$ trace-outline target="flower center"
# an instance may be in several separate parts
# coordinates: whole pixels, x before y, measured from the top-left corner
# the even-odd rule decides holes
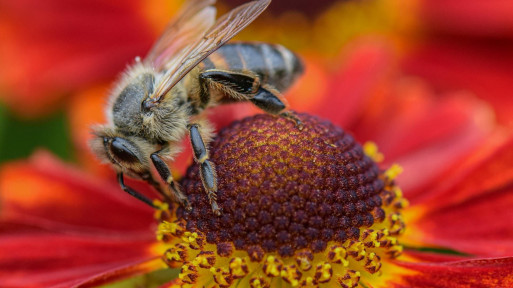
[[[373,160],[378,154],[368,145],[365,150],[351,136],[332,124],[309,115],[298,115],[305,127],[300,131],[292,121],[267,115],[260,115],[237,122],[220,132],[212,144],[211,159],[217,166],[218,186],[218,202],[223,211],[220,217],[214,215],[203,188],[197,165],[192,165],[181,184],[193,208],[190,213],[178,207],[174,223],[165,218],[159,229],[159,235],[174,246],[164,255],[168,263],[183,262],[181,278],[184,283],[205,285],[208,277],[220,286],[229,287],[236,282],[245,287],[270,287],[276,277],[294,286],[303,285],[317,286],[338,281],[340,287],[356,287],[362,276],[374,274],[382,268],[381,258],[396,258],[403,249],[397,242],[396,236],[403,232],[404,226],[399,211],[406,203],[393,181],[397,168],[381,171]]]

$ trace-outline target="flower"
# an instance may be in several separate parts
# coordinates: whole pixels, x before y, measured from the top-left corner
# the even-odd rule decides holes
[[[211,146],[211,159],[218,169],[218,186],[217,201],[223,209],[221,217],[215,217],[203,189],[198,167],[193,165],[182,181],[182,186],[194,209],[189,212],[180,207],[176,212],[177,219],[169,218],[174,212],[165,211],[158,229],[158,236],[168,248],[164,256],[170,265],[182,264],[180,278],[182,282],[194,286],[207,286],[214,280],[219,286],[262,287],[281,286],[283,281],[293,286],[321,286],[338,284],[342,287],[356,287],[361,278],[368,278],[380,271],[383,259],[394,259],[402,253],[402,247],[396,239],[404,232],[405,226],[400,212],[407,204],[393,180],[400,169],[398,165],[381,172],[375,162],[364,154],[364,150],[351,136],[332,124],[306,114],[295,115],[302,122],[301,127],[289,119],[278,119],[269,115],[259,115],[236,122],[222,130]],[[369,144],[366,149],[371,156],[378,158],[379,154]]]
[[[511,282],[511,250],[512,216],[507,208],[511,203],[511,149],[513,142],[509,135],[494,131],[490,108],[485,103],[465,94],[450,94],[440,100],[419,80],[398,76],[387,50],[375,42],[365,42],[348,48],[340,68],[331,79],[323,70],[308,71],[306,76],[322,74],[324,82],[302,83],[310,92],[309,84],[321,88],[309,105],[312,110],[353,134],[357,142],[375,141],[386,160],[381,167],[389,167],[398,162],[405,171],[395,180],[411,204],[401,212],[407,229],[398,239],[405,249],[396,260],[380,256],[383,283],[375,283],[375,287],[386,285],[399,287],[439,285],[461,287],[477,281],[484,285],[508,286]],[[44,154],[37,154],[31,160],[4,165],[0,172],[0,189],[2,197],[0,249],[3,256],[0,260],[1,282],[14,287],[61,285],[65,287],[76,285],[91,286],[165,267],[165,262],[161,260],[176,239],[160,234],[168,242],[156,240],[157,221],[153,220],[153,211],[132,199],[118,188],[113,175],[108,180],[84,174]],[[466,254],[440,254],[435,251],[423,252],[416,249],[424,247],[443,247]],[[349,105],[348,115],[339,115],[333,105]],[[130,184],[151,196],[144,184],[135,182]],[[232,262],[232,269],[244,267],[242,259]],[[192,244],[197,236],[183,232]],[[321,274],[329,275],[328,266],[320,268]],[[266,257],[265,261],[276,262],[282,259]],[[294,103],[295,87],[288,98]],[[360,267],[355,273],[369,273]],[[372,155],[372,145],[366,151]],[[160,210],[159,219],[164,217]]]

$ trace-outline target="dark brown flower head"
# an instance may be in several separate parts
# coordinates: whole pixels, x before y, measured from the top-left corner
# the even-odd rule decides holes
[[[369,227],[376,221],[383,221],[384,212],[380,207],[382,203],[381,195],[385,186],[383,179],[379,179],[379,168],[363,151],[362,147],[348,133],[330,123],[308,115],[299,115],[305,126],[300,132],[293,121],[268,115],[260,115],[237,122],[221,131],[211,147],[211,159],[217,165],[218,177],[218,202],[223,209],[220,217],[214,216],[201,183],[197,164],[193,165],[182,182],[183,189],[187,194],[194,209],[191,213],[186,213],[180,208],[179,215],[187,221],[187,229],[204,232],[208,243],[233,242],[236,249],[262,250],[266,252],[277,252],[281,256],[291,256],[300,249],[308,248],[315,252],[324,251],[329,241],[343,242],[349,239],[358,239],[361,227]]]
[[[276,276],[293,285],[305,284],[317,286],[335,279],[343,287],[355,287],[362,273],[373,274],[381,269],[380,257],[397,257],[402,249],[394,236],[403,232],[404,226],[398,210],[405,205],[399,189],[392,182],[396,168],[382,172],[373,160],[378,154],[362,147],[345,131],[329,122],[306,114],[297,114],[303,124],[302,130],[290,119],[266,115],[259,115],[236,122],[221,131],[211,145],[210,158],[217,168],[218,178],[218,203],[222,210],[221,216],[214,215],[201,181],[197,165],[192,165],[181,183],[193,208],[190,212],[178,207],[174,223],[162,222],[160,235],[185,239],[185,243],[177,243],[166,255],[168,262],[183,261],[181,278],[184,283],[198,284],[202,262],[217,283],[228,288],[235,279],[246,278],[248,286],[265,287]],[[222,272],[223,266],[215,265],[224,262],[239,267]],[[259,277],[246,277],[250,268],[260,270]],[[163,230],[170,231],[174,229],[175,233],[162,233],[162,225],[168,225]],[[193,258],[190,250],[198,250]],[[260,263],[258,268],[253,263]]]

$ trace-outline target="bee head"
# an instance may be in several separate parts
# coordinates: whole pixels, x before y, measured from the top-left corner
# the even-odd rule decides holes
[[[149,162],[148,164],[149,155],[152,150],[151,145],[143,139],[131,136],[126,136],[121,133],[105,127],[101,126],[93,128],[94,137],[90,142],[90,147],[93,152],[102,162],[111,163],[115,169],[124,173],[140,175],[149,171]]]

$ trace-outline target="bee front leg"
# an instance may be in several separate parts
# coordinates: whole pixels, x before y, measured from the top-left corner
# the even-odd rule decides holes
[[[189,210],[191,209],[190,205],[186,196],[180,189],[178,185],[174,180],[172,176],[171,172],[168,166],[159,154],[163,151],[167,147],[151,154],[150,158],[158,173],[162,180],[166,182],[173,193],[172,197],[178,202]]]
[[[194,158],[196,162],[200,165],[200,174],[203,185],[207,193],[208,198],[212,208],[212,210],[217,216],[221,216],[221,210],[217,203],[217,177],[215,167],[213,163],[209,159],[208,152],[202,137],[200,133],[198,124],[192,124],[188,126],[190,134],[191,145],[193,149]]]

